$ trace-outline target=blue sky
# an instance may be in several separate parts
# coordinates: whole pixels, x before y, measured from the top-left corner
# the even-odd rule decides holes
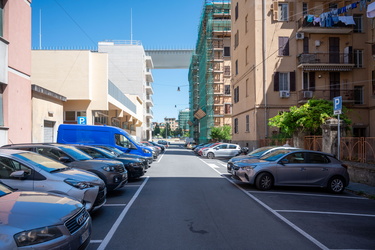
[[[179,49],[194,48],[196,43],[200,18],[204,0],[191,0],[187,1],[175,0],[107,0],[103,1],[95,0],[32,0],[32,48],[65,49],[87,49],[96,48],[99,41],[110,40],[130,40],[132,32],[133,40],[140,40],[146,49],[169,48]],[[188,69],[160,69],[153,71],[154,105],[153,109],[154,115],[154,121],[162,122],[166,116],[178,118],[178,111],[189,107],[188,76]],[[177,92],[178,85],[182,91]]]

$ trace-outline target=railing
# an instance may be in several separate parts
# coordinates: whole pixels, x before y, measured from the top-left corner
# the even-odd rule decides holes
[[[353,64],[353,54],[349,53],[340,53],[333,52],[329,53],[303,53],[298,55],[299,64]]]
[[[375,137],[342,137],[340,141],[340,159],[347,161],[351,161],[365,163],[370,163],[375,164]],[[322,151],[322,136],[306,136],[304,142],[304,148],[310,150]]]
[[[263,139],[259,140],[259,147],[272,146],[282,146],[286,144],[293,146],[293,139],[289,138],[286,138],[282,139]]]
[[[317,99],[332,100],[334,96],[335,97],[338,96],[342,96],[342,101],[348,103],[353,102],[354,104],[355,100],[355,90],[351,89],[339,90],[341,89],[322,89],[316,90],[312,89],[310,90],[302,90],[298,91],[298,101],[308,100],[313,98]]]
[[[298,29],[301,28],[310,28],[308,27],[317,28],[321,28],[320,25],[320,23],[307,22],[307,17],[306,17],[298,20]],[[336,29],[340,28],[343,29],[343,28],[348,29],[352,29],[352,26],[349,26],[342,22],[337,22],[339,23],[334,23],[333,22],[332,27],[323,27],[326,29]]]

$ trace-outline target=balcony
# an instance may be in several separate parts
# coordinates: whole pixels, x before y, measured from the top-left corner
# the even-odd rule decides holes
[[[352,71],[355,65],[353,62],[353,54],[349,53],[314,53],[310,54],[304,53],[299,55],[298,56],[298,68],[302,68],[305,71],[342,71],[340,72],[347,71]]]
[[[146,112],[146,118],[153,119],[153,111],[151,109],[147,109]]]
[[[313,22],[307,22],[306,18],[302,18],[298,20],[298,32],[301,32],[313,34],[350,34],[353,30],[353,26],[351,25],[347,25],[341,22],[339,22],[331,27],[320,27],[319,23],[314,24]]]
[[[146,104],[149,108],[150,107],[154,106],[153,102],[153,98],[149,95],[147,95],[146,98]]]
[[[146,79],[146,81],[149,82],[154,82],[153,77],[151,72],[147,72],[145,73]]]
[[[337,89],[326,89],[322,90],[302,90],[298,91],[298,103],[306,103],[308,100],[313,98],[316,99],[332,100],[333,98],[338,96],[342,96],[342,99],[343,103],[350,104],[354,104],[355,99],[354,96],[354,89],[347,89],[343,90]]]
[[[147,94],[152,95],[154,93],[153,88],[151,82],[146,82],[146,92]]]

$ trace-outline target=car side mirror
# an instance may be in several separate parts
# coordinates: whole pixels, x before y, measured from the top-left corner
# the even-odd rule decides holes
[[[279,161],[279,163],[283,165],[286,164],[290,163],[289,162],[289,160],[285,158]]]
[[[13,172],[10,174],[10,177],[24,179],[25,177],[25,171],[21,170]]]

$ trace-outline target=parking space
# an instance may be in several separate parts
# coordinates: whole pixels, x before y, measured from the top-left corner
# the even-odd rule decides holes
[[[232,179],[230,174],[226,173],[226,165],[225,160],[200,159],[245,193],[252,199],[269,211],[274,216],[285,222],[321,248],[324,249],[375,249],[375,243],[373,235],[375,228],[375,201],[355,195],[345,190],[343,194],[335,195],[330,193],[323,189],[314,188],[275,187],[270,191],[258,191],[254,186]]]

